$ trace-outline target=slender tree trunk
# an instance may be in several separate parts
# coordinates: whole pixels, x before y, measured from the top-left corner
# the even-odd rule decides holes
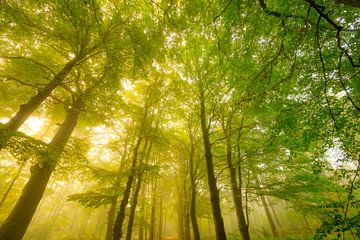
[[[214,171],[212,155],[210,139],[206,118],[205,100],[204,91],[200,89],[201,125],[202,132],[205,152],[205,156],[207,171],[207,176],[210,195],[210,203],[211,201],[213,219],[215,227],[216,235],[216,240],[225,240],[227,239],[223,220],[220,205],[219,191],[216,184],[216,179]]]
[[[24,164],[25,163],[21,164],[18,170],[18,171],[15,176],[11,181],[9,185],[0,202],[0,208],[2,207],[12,188],[19,177],[21,173],[24,166]]]
[[[155,236],[155,222],[156,204],[156,178],[154,182],[153,181],[152,192],[152,205],[151,212],[150,223],[149,240],[154,240]]]
[[[119,196],[117,193],[113,198],[111,202],[110,209],[109,207],[107,222],[105,240],[111,240],[113,236],[113,232],[114,222],[116,214],[116,210],[118,202]],[[113,188],[116,192],[118,190],[121,184],[121,178],[120,180],[121,173],[123,169],[125,161],[129,158],[128,152],[127,150],[128,142],[126,141],[124,145],[124,149],[119,166],[118,170],[118,174],[116,179],[113,185]]]
[[[250,240],[249,227],[245,217],[241,188],[241,167],[238,168],[239,172],[239,184],[236,178],[236,172],[237,166],[233,164],[232,154],[231,133],[232,116],[229,114],[226,120],[223,121],[222,125],[223,131],[226,137],[226,156],[227,164],[230,176],[231,188],[232,196],[236,212],[238,226],[241,236],[243,240]]]
[[[131,207],[129,217],[126,235],[126,240],[131,240],[132,232],[133,225],[135,217],[135,213],[138,201],[138,198],[142,183],[142,179],[144,172],[143,170],[140,170],[138,174],[138,178],[136,183],[135,190],[133,194]],[[148,137],[146,137],[144,145],[144,148],[142,156],[146,155],[145,163],[147,164],[149,159],[150,154],[152,149],[152,140],[150,143],[147,153],[146,153],[148,142]],[[144,162],[144,157],[140,158],[140,163],[143,164]]]
[[[238,222],[238,227],[241,234],[243,240],[251,240],[250,236],[248,227],[249,227],[247,222],[246,221],[245,214],[243,208],[243,202],[241,190],[241,186],[238,185],[236,178],[236,169],[234,165],[233,167],[232,160],[231,145],[229,146],[230,143],[228,141],[227,146],[227,162],[230,175],[231,186],[233,201],[235,206],[236,214]]]
[[[126,240],[131,240],[133,224],[134,222],[136,207],[137,207],[138,197],[141,188],[142,178],[142,173],[140,173],[137,180],[134,193],[133,196],[131,207],[130,211],[129,218],[126,235]]]
[[[185,238],[187,239],[191,239],[190,226],[190,209],[189,211],[190,200],[188,194],[188,188],[186,182],[187,182],[185,178],[184,181],[184,198],[185,202],[184,209],[184,222]]]
[[[137,163],[138,152],[142,141],[142,138],[141,133],[134,148],[133,155],[132,163],[129,177],[124,191],[122,200],[120,204],[120,208],[117,215],[114,225],[113,234],[113,240],[120,240],[123,234],[122,228],[125,217],[125,212],[130,196],[132,186],[134,179],[135,170]]]
[[[163,191],[160,196],[159,211],[159,225],[158,232],[159,230],[158,235],[158,240],[162,240],[163,221],[163,217],[164,211],[163,213],[164,198]]]
[[[190,216],[193,232],[193,234],[194,240],[200,240],[200,233],[196,215],[196,194],[197,194],[195,177],[194,160],[194,156],[195,150],[193,145],[193,141],[191,139],[191,143],[190,160],[190,172],[191,190],[190,209]]]
[[[186,180],[184,179],[185,177],[183,171],[183,165],[180,165],[180,167],[178,171],[177,180],[177,188],[178,202],[177,207],[178,221],[178,233],[180,240],[182,240],[187,239],[186,232],[186,198],[184,192],[186,188],[184,187]]]
[[[144,240],[144,233],[145,217],[145,187],[143,184],[141,191],[141,196],[142,198],[140,210],[141,218],[140,216],[139,233],[139,240]]]
[[[260,195],[260,198],[266,213],[267,218],[272,231],[274,237],[279,237],[279,235],[273,219],[270,212],[268,205],[264,196],[262,195]]]
[[[112,239],[113,227],[114,222],[116,213],[116,208],[118,200],[118,196],[114,197],[114,198],[111,202],[110,209],[109,207],[108,213],[107,224],[105,240],[110,240]]]
[[[52,140],[49,147],[48,152],[52,152],[54,156],[51,163],[36,164],[31,167],[31,175],[23,190],[21,195],[12,211],[0,229],[0,239],[9,240],[18,240],[22,239],[43,195],[52,172],[62,152],[76,125],[82,104],[83,102],[79,101],[74,104],[75,106],[69,110],[65,120]]]
[[[37,94],[31,97],[27,103],[20,105],[20,109],[18,111],[4,126],[8,129],[14,131],[18,130],[20,127],[38,107],[43,101],[47,99],[55,88],[58,87],[65,78],[73,68],[75,64],[79,61],[80,57],[76,57],[65,65],[59,73],[53,77],[53,79],[41,90],[39,90]],[[0,146],[0,150],[5,146],[12,134],[10,133],[2,132],[1,135],[3,135]]]

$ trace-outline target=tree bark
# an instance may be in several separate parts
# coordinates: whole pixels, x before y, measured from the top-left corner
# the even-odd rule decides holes
[[[214,171],[211,146],[209,133],[206,119],[205,98],[203,88],[202,90],[200,86],[200,94],[201,126],[203,138],[204,147],[205,151],[205,156],[207,171],[207,176],[210,195],[210,203],[211,201],[213,219],[215,227],[216,235],[216,240],[226,240],[226,234],[223,220],[220,205],[219,191],[216,184],[216,179]]]
[[[194,147],[193,140],[191,140],[190,160],[190,172],[191,190],[190,209],[190,216],[193,232],[193,234],[194,240],[200,240],[200,233],[196,215],[196,194],[197,194],[195,177],[194,160],[194,155],[195,151]]]
[[[20,127],[30,116],[39,106],[43,101],[47,99],[55,88],[59,86],[68,74],[79,60],[80,56],[75,58],[66,64],[58,74],[54,76],[52,80],[41,90],[39,90],[37,94],[31,97],[27,103],[20,105],[20,109],[18,111],[5,125],[8,130],[17,131]],[[0,150],[5,147],[7,142],[10,138],[12,134],[5,134],[2,139],[2,143],[0,146]]]
[[[237,218],[238,228],[240,232],[241,236],[243,240],[250,240],[249,226],[246,220],[245,215],[243,208],[243,202],[241,188],[241,169],[242,168],[238,167],[239,175],[239,184],[236,176],[236,172],[237,166],[233,163],[232,154],[231,133],[232,117],[230,112],[226,119],[224,117],[222,124],[223,131],[226,138],[226,156],[228,171],[229,169],[231,188],[232,196],[235,208]]]
[[[123,227],[123,223],[125,219],[125,212],[130,196],[132,186],[134,179],[135,170],[137,163],[138,153],[142,140],[142,138],[141,133],[134,148],[133,155],[132,163],[130,173],[125,189],[122,200],[120,204],[120,208],[117,215],[114,225],[113,234],[113,240],[120,240],[123,234],[122,227]]]
[[[153,179],[152,188],[152,205],[151,210],[150,225],[149,236],[149,240],[154,240],[155,236],[155,221],[156,215],[155,217],[156,209],[156,191],[157,185],[157,181],[156,177],[154,181]]]
[[[76,125],[82,104],[82,102],[78,101],[73,108],[69,109],[65,120],[52,140],[49,145],[49,152],[53,151],[54,156],[53,159],[54,162],[46,162],[42,164],[37,163],[31,167],[31,175],[22,192],[14,208],[0,229],[0,239],[9,240],[19,240],[23,237],[43,195],[55,165],[56,165],[64,148]],[[52,150],[56,149],[56,151]]]
[[[227,140],[227,162],[230,175],[230,176],[232,195],[235,207],[238,223],[238,227],[241,234],[242,239],[245,240],[250,240],[249,227],[248,222],[247,224],[243,208],[243,202],[241,190],[241,186],[239,186],[236,177],[236,169],[232,162],[232,158],[231,141],[229,137]]]
[[[111,202],[110,209],[109,207],[107,222],[105,240],[111,240],[113,235],[114,220],[115,220],[116,213],[116,209],[118,202],[119,196],[120,195],[116,194]],[[128,142],[126,141],[124,145],[124,149],[119,166],[118,171],[118,175],[113,185],[113,189],[116,191],[118,190],[121,184],[121,181],[120,176],[124,166],[125,161],[129,158],[128,151],[127,153],[127,148]]]
[[[138,196],[141,188],[142,178],[142,173],[140,173],[137,180],[134,193],[133,196],[131,207],[130,211],[129,218],[126,235],[126,240],[131,240],[133,224],[134,222],[136,208],[138,200]]]
[[[159,209],[159,218],[158,235],[158,240],[162,240],[162,236],[163,232],[162,233],[163,227],[163,222],[164,210],[163,212],[164,206],[164,196],[163,191],[160,196]]]
[[[116,212],[116,208],[118,200],[118,196],[117,196],[112,200],[108,213],[107,224],[105,240],[111,240],[112,238],[113,228]]]
[[[360,1],[358,0],[335,0],[336,3],[341,4],[348,5],[354,7],[360,8]]]
[[[142,198],[140,210],[141,217],[140,217],[139,232],[139,240],[143,240],[144,238],[144,234],[145,212],[145,188],[144,183],[141,190],[141,196]]]

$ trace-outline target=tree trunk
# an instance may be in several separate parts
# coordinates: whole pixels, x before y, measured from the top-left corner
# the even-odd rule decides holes
[[[62,152],[76,125],[82,104],[82,102],[78,101],[73,108],[69,109],[68,113],[65,120],[54,137],[49,145],[48,152],[52,152],[54,155],[52,159],[55,162],[46,162],[41,165],[38,163],[31,167],[31,175],[22,192],[14,208],[0,229],[0,239],[13,240],[18,240],[22,239],[43,195],[52,172],[59,159]]]
[[[242,239],[245,240],[251,240],[250,236],[248,226],[249,228],[248,222],[247,224],[243,208],[243,202],[241,190],[241,186],[238,185],[236,178],[236,169],[232,162],[232,155],[230,139],[227,139],[227,162],[230,175],[230,176],[232,195],[235,207],[237,219],[238,221],[238,227],[241,234]]]
[[[108,216],[106,230],[105,240],[111,240],[113,235],[113,231],[114,223],[116,213],[116,209],[118,202],[119,196],[120,195],[116,194],[111,202],[111,204],[108,212]],[[126,159],[130,158],[129,157],[129,154],[127,150],[128,142],[127,140],[124,145],[124,149],[119,166],[118,170],[118,174],[116,179],[113,185],[113,189],[116,191],[118,190],[121,184],[121,178],[120,178]]]
[[[52,80],[41,90],[37,94],[30,98],[26,104],[21,105],[19,110],[6,124],[7,128],[16,131],[22,125],[35,110],[52,92],[56,87],[60,85],[67,75],[73,68],[76,63],[78,62],[79,58],[75,58],[67,63],[58,74],[54,76]]]
[[[207,176],[210,195],[210,203],[211,201],[213,219],[215,227],[216,235],[216,240],[226,240],[226,234],[223,220],[220,205],[219,191],[216,184],[216,179],[214,171],[212,155],[210,139],[206,118],[205,99],[204,94],[204,90],[200,89],[201,125],[202,132],[205,152],[205,156],[207,171]]]
[[[130,211],[129,218],[126,235],[126,240],[131,240],[133,224],[134,222],[136,208],[138,200],[138,196],[141,188],[142,178],[142,173],[140,173],[137,180],[134,193],[133,196],[131,207]]]
[[[226,156],[227,164],[230,176],[231,188],[232,196],[236,212],[238,226],[241,236],[243,240],[250,240],[249,226],[246,220],[245,215],[243,208],[243,202],[241,188],[241,169],[242,168],[238,167],[239,175],[239,184],[236,178],[236,172],[237,166],[233,162],[232,155],[231,132],[232,116],[228,115],[227,119],[223,121],[222,126],[224,134],[226,138]]]
[[[123,234],[122,228],[125,217],[126,206],[127,206],[130,196],[132,186],[134,179],[135,170],[137,163],[138,152],[142,141],[142,138],[141,133],[138,139],[133,152],[133,156],[131,168],[130,173],[123,196],[122,200],[120,204],[120,208],[117,215],[114,225],[113,234],[113,240],[120,240]]]
[[[335,0],[336,3],[341,4],[348,5],[354,7],[360,8],[360,1],[358,0]]]
[[[190,161],[190,172],[191,190],[190,209],[190,216],[193,232],[193,234],[194,240],[200,240],[200,233],[196,215],[196,193],[197,195],[196,186],[195,176],[194,161],[194,155],[195,151],[192,139],[191,142]]]
[[[146,225],[145,222],[145,204],[145,188],[144,183],[141,190],[141,196],[142,198],[140,210],[141,217],[140,217],[139,232],[139,240],[144,240],[144,225]]]
[[[159,211],[159,218],[158,235],[158,240],[162,240],[163,221],[163,216],[164,212],[163,210],[164,200],[164,196],[163,191],[160,196]]]
[[[118,196],[114,197],[114,198],[111,203],[108,213],[107,225],[106,232],[105,240],[111,240],[112,238],[113,228],[116,212],[116,208],[118,200]]]
[[[154,182],[153,181],[152,192],[152,205],[151,212],[150,223],[149,240],[154,240],[155,236],[155,221],[156,203],[156,178]]]

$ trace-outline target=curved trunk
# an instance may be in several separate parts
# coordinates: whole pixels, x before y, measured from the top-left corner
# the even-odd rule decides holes
[[[68,113],[65,120],[54,137],[49,145],[49,152],[51,152],[55,155],[52,159],[54,162],[49,163],[37,164],[31,167],[31,175],[22,192],[14,208],[0,229],[0,239],[13,240],[21,240],[27,229],[43,195],[55,165],[61,154],[77,123],[77,120],[80,112],[78,108],[71,108]],[[57,151],[53,151],[55,147]]]
[[[126,240],[131,240],[132,232],[133,225],[135,216],[135,212],[138,200],[138,196],[140,191],[142,180],[142,174],[141,172],[137,180],[135,189],[132,202],[130,211],[129,218],[126,235]]]
[[[130,175],[128,179],[121,203],[120,204],[120,208],[117,215],[114,225],[113,232],[113,240],[120,240],[123,234],[122,227],[123,227],[123,223],[125,219],[125,212],[130,196],[132,186],[134,179],[135,168],[137,164],[137,158],[139,149],[142,139],[141,135],[138,140],[134,149],[134,153],[131,166]]]
[[[117,196],[112,200],[108,213],[107,224],[105,240],[110,240],[112,239],[113,227],[114,222],[115,218],[116,208],[118,200],[118,196]]]
[[[200,89],[201,125],[202,132],[205,152],[205,156],[207,172],[207,176],[210,195],[210,200],[211,202],[213,219],[215,227],[216,235],[216,240],[226,240],[226,234],[223,220],[220,205],[219,191],[216,184],[216,179],[214,171],[212,155],[210,139],[207,125],[206,120],[205,103],[204,92]]]
[[[20,105],[20,109],[18,111],[5,125],[5,129],[0,130],[2,131],[6,131],[6,129],[14,131],[17,131],[21,126],[39,106],[40,104],[48,98],[54,89],[60,85],[67,75],[73,68],[78,61],[79,58],[75,58],[67,63],[58,74],[54,76],[52,80],[41,90],[39,90],[37,94],[31,97],[27,103]],[[2,138],[0,146],[0,150],[5,147],[7,142],[10,138],[12,134],[4,132],[0,134]]]
[[[241,167],[238,163],[239,179],[239,183],[236,177],[236,166],[233,162],[232,155],[231,132],[232,119],[231,115],[229,115],[225,124],[225,120],[222,125],[223,131],[226,137],[226,155],[227,165],[229,172],[230,176],[231,188],[232,196],[235,208],[237,218],[238,228],[240,232],[241,236],[243,240],[250,240],[249,228],[249,224],[246,220],[245,215],[243,208],[243,202],[241,188]]]
[[[227,140],[227,163],[230,175],[231,186],[232,196],[234,202],[238,223],[238,227],[241,234],[242,239],[245,240],[251,240],[248,227],[248,223],[246,222],[245,213],[244,215],[242,196],[241,190],[241,186],[238,186],[238,184],[236,178],[236,169],[232,162],[232,159],[231,142],[229,137]]]

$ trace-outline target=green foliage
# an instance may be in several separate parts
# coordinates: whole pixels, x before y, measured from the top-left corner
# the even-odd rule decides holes
[[[109,204],[113,201],[114,197],[115,196],[110,195],[106,195],[95,192],[90,191],[90,192],[83,193],[79,194],[73,194],[69,196],[68,197],[68,201],[73,201],[77,202],[83,206],[87,207],[96,208],[100,207],[100,206]]]

